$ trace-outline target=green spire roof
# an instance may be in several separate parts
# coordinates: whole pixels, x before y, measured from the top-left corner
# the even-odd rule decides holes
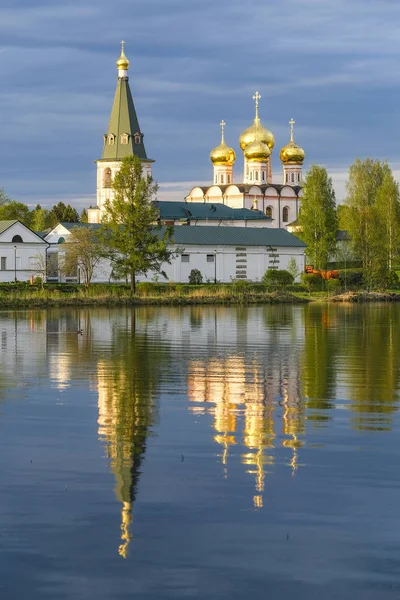
[[[101,160],[121,160],[125,157],[133,154],[142,160],[148,160],[143,142],[143,134],[141,133],[128,81],[128,77],[119,77],[118,81],[107,132],[104,139],[104,145]]]

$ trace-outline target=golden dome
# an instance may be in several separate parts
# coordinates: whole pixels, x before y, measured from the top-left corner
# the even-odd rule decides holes
[[[292,118],[289,123],[291,126],[291,137],[290,142],[281,149],[280,154],[280,158],[283,164],[297,164],[302,165],[304,161],[305,157],[305,151],[299,146],[294,142],[294,126],[295,122]]]
[[[253,124],[243,132],[240,136],[239,140],[241,149],[245,150],[246,146],[255,141],[256,135],[256,130],[258,130],[258,139],[264,143],[268,145],[269,149],[272,150],[275,144],[275,140],[273,135],[271,131],[270,131],[262,125],[260,120],[258,118],[258,124],[255,119]]]
[[[257,139],[246,146],[244,153],[245,157],[248,162],[263,162],[267,161],[271,153],[271,151],[268,145],[259,139]]]
[[[217,166],[232,166],[236,159],[236,155],[233,149],[226,144],[224,138],[224,128],[226,124],[223,120],[220,125],[222,129],[222,135],[221,144],[213,149],[210,154],[210,158],[212,163]]]
[[[250,144],[256,140],[256,131],[257,133],[257,139],[268,145],[271,152],[275,144],[275,140],[272,132],[263,126],[259,118],[259,101],[261,98],[261,96],[257,91],[253,97],[256,104],[256,115],[253,124],[243,132],[240,136],[239,140],[241,149],[245,150],[246,146]]]
[[[121,54],[119,58],[116,62],[118,70],[128,70],[129,66],[129,61],[125,55],[124,50],[124,46],[125,42],[123,40],[121,43],[122,47],[121,50]]]

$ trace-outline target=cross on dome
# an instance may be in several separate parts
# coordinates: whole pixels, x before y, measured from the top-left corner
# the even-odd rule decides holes
[[[294,129],[295,121],[292,117],[291,120],[290,119],[289,124],[291,128],[290,132],[291,134],[291,140],[293,143],[294,139]]]
[[[256,109],[256,113],[255,122],[258,123],[259,121],[259,110],[258,112],[259,106],[259,101],[261,98],[261,96],[258,91],[256,91],[253,97],[253,100],[255,100]]]

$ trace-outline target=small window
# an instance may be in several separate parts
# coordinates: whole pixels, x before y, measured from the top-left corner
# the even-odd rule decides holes
[[[108,141],[109,145],[114,145],[115,140],[115,136],[112,134],[111,133],[108,137]]]
[[[222,173],[220,177],[221,181],[221,184],[224,184],[224,176]]]
[[[288,222],[289,218],[289,209],[287,206],[283,208],[282,218],[283,222]]]
[[[184,263],[189,263],[190,261],[190,255],[188,254],[182,254],[181,257],[181,262]]]
[[[215,184],[219,183],[218,182],[217,179],[217,175],[215,175]]]
[[[291,182],[294,183],[294,173],[291,173]]]
[[[142,137],[140,133],[136,133],[134,136],[134,138],[135,144],[139,144],[141,143],[141,139]]]
[[[228,174],[227,177],[227,183],[230,184],[231,182],[231,175]]]
[[[214,263],[215,259],[215,258],[214,254],[208,254],[207,257],[207,263]]]
[[[258,180],[259,178],[259,173],[257,170],[255,173],[255,180]]]
[[[12,243],[23,243],[23,240],[21,236],[19,235],[14,235],[12,239]]]
[[[265,181],[265,173],[263,170],[262,175],[262,180]]]
[[[2,271],[6,270],[7,268],[7,257],[1,257],[1,264],[0,266]]]
[[[250,180],[254,179],[253,178],[252,175],[253,177],[253,173],[251,172],[250,172]]]
[[[128,134],[122,134],[121,137],[121,144],[126,145],[128,144]]]
[[[270,206],[268,206],[265,211],[266,217],[271,218],[272,218],[273,210],[272,212],[272,207]]]
[[[65,238],[63,237],[61,237],[59,238],[57,243],[60,244],[64,243],[65,242]]]
[[[103,174],[103,187],[106,188],[111,188],[112,176],[111,168],[107,167],[109,168],[104,169]]]

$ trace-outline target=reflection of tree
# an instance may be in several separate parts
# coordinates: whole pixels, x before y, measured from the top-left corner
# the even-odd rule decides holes
[[[320,305],[312,304],[304,308],[304,315],[305,337],[302,369],[303,393],[307,401],[307,409],[319,411],[308,415],[308,420],[323,422],[331,418],[327,411],[334,406],[328,399],[333,397],[336,380],[336,367],[335,356],[337,351],[336,324],[336,307],[326,304]]]
[[[99,421],[99,436],[106,440],[108,455],[111,461],[111,466],[116,478],[116,495],[122,504],[121,519],[121,543],[119,547],[119,554],[126,558],[131,535],[132,510],[136,494],[141,465],[146,448],[146,441],[156,416],[156,408],[154,402],[156,392],[160,379],[161,370],[166,358],[165,344],[148,337],[146,331],[135,330],[135,314],[132,310],[130,330],[120,329],[114,330],[111,350],[108,358],[100,360],[98,364]]]

